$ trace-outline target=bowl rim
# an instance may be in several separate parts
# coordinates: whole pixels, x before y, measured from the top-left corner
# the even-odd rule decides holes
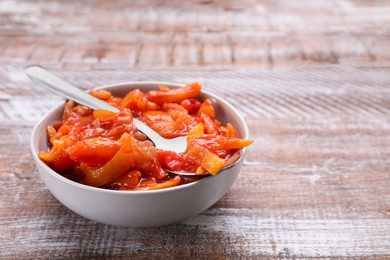
[[[40,159],[39,159],[35,141],[38,136],[38,129],[47,118],[51,114],[62,106],[64,106],[64,103],[59,103],[46,112],[35,125],[32,131],[30,141],[30,148],[34,159],[37,164],[52,176],[57,179],[66,183],[67,184],[76,188],[91,192],[100,192],[104,194],[110,194],[124,196],[128,196],[129,194],[136,195],[147,195],[164,193],[177,191],[197,185],[201,185],[210,178],[216,178],[224,171],[234,166],[243,160],[247,148],[242,149],[241,157],[235,163],[223,170],[215,176],[210,175],[198,180],[188,183],[172,187],[162,189],[154,190],[113,190],[90,186],[73,181],[63,176],[52,169]],[[127,81],[125,82],[114,83],[98,86],[91,89],[105,89],[109,90],[111,88],[131,86],[156,85],[163,85],[169,87],[182,87],[187,84],[183,84],[161,81]],[[244,118],[233,105],[226,101],[221,97],[208,91],[202,89],[202,93],[223,103],[223,105],[228,107],[242,123],[243,130],[243,138],[249,139],[249,128]]]

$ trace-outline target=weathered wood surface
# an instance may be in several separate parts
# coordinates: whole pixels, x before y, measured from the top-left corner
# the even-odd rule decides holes
[[[0,259],[57,259],[138,258],[185,259],[192,258],[215,259],[304,258],[390,258],[390,26],[390,4],[386,1],[309,0],[295,1],[152,1],[49,1],[5,0],[0,3]],[[225,197],[212,207],[199,215],[174,225],[144,229],[128,229],[101,225],[85,219],[69,211],[52,196],[39,178],[30,153],[29,140],[32,127],[44,113],[62,99],[28,80],[23,72],[28,64],[40,64],[52,69],[63,78],[85,89],[113,82],[147,80],[159,80],[187,83],[197,80],[209,91],[222,95],[236,106],[248,121],[255,144],[248,150],[246,163],[237,181]]]
[[[296,1],[260,0],[222,1],[205,0],[177,1],[149,0],[127,1],[120,0],[112,1],[97,0],[85,1],[2,0],[0,4],[0,62],[16,62],[45,63],[52,67],[85,69],[121,67],[154,68],[168,67],[173,68],[239,68],[243,67],[266,68],[290,67],[298,65],[305,66],[316,64],[344,64],[380,61],[387,61],[390,57],[390,3],[386,1],[354,0],[304,0]]]
[[[0,108],[1,131],[0,148],[1,154],[0,257],[5,258],[95,258],[104,257],[163,258],[195,258],[214,259],[235,258],[252,259],[264,257],[278,258],[291,257],[390,257],[390,69],[390,65],[367,69],[334,66],[311,69],[237,72],[227,71],[189,71],[185,70],[145,71],[53,71],[67,80],[86,88],[116,81],[137,80],[160,80],[178,82],[197,80],[203,83],[205,89],[224,96],[238,108],[248,121],[255,144],[248,151],[246,164],[237,181],[225,197],[205,212],[180,223],[168,226],[144,229],[130,229],[107,226],[89,221],[69,211],[51,195],[39,178],[30,154],[29,141],[32,126],[48,108],[61,101],[55,96],[31,82],[24,76],[23,67],[1,67],[0,74],[2,78]]]

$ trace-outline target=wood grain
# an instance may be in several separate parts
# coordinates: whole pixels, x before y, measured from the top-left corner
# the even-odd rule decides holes
[[[148,70],[52,71],[65,79],[86,89],[98,85],[129,80],[160,80],[186,83],[193,80],[201,82],[205,89],[223,96],[237,107],[247,120],[255,143],[248,151],[245,165],[239,178],[227,194],[211,208],[198,215],[174,225],[143,229],[126,229],[98,224],[83,218],[65,208],[52,196],[38,177],[29,149],[29,137],[32,127],[44,112],[62,100],[29,81],[24,75],[24,66],[1,66],[0,73],[2,80],[0,107],[1,131],[0,220],[0,258],[65,258],[127,258],[200,259],[317,258],[342,257],[382,259],[390,257],[390,191],[390,148],[390,82],[389,77],[390,65],[377,64],[369,69],[347,67],[338,65],[303,69],[266,71],[252,70],[241,72],[221,70],[203,71],[181,70]]]
[[[357,64],[363,62],[385,61],[390,58],[390,31],[387,25],[390,21],[390,4],[386,1],[375,1],[325,0],[311,1],[307,0],[290,2],[273,0],[263,1],[254,0],[232,1],[207,1],[193,0],[184,2],[178,1],[148,0],[142,1],[109,1],[97,0],[80,2],[75,0],[61,1],[27,0],[8,0],[0,2],[0,63],[43,63],[57,68],[80,69],[88,70],[97,67],[109,69],[115,66],[144,68],[209,68],[273,68],[316,65],[323,64]]]
[[[0,259],[291,259],[321,258],[390,259],[390,44],[390,5],[388,1],[348,0],[287,1],[267,0],[220,1],[216,0],[166,1],[161,0],[115,1],[94,0],[84,1],[0,0],[0,255]],[[144,229],[129,229],[102,225],[83,218],[65,208],[53,197],[40,180],[29,149],[31,129],[44,113],[63,100],[27,79],[24,72],[30,64],[41,64],[66,80],[85,89],[115,82],[151,80],[185,83],[199,81],[206,90],[220,95],[236,106],[248,122],[255,144],[248,149],[245,165],[235,184],[219,202],[199,215],[173,225]]]

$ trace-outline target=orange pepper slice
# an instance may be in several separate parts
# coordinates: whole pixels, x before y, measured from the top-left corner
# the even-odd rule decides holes
[[[183,181],[183,180],[180,176],[176,176],[172,179],[170,179],[160,183],[151,184],[144,186],[143,187],[141,183],[141,186],[134,188],[134,190],[154,190],[163,189],[180,185]]]
[[[201,90],[201,85],[196,82],[181,88],[175,88],[164,91],[149,91],[147,95],[146,96],[149,101],[159,104],[166,103],[171,103],[180,101],[184,99],[189,98],[195,97],[200,94]]]
[[[91,167],[84,163],[80,163],[80,169],[84,172],[85,176],[85,184],[96,187],[100,187],[109,183],[113,181],[118,178],[132,167],[134,166],[134,158],[132,146],[132,140],[130,134],[124,133],[119,140],[122,145],[118,151],[109,162],[100,167]]]
[[[117,152],[121,146],[120,142],[112,140],[108,138],[100,137],[95,137],[97,138],[92,138],[79,141],[72,146],[68,152],[71,159],[76,162],[85,163],[89,165],[100,165],[105,163],[113,157]]]
[[[223,167],[225,160],[220,158],[215,154],[209,151],[209,150],[202,146],[195,143],[192,143],[192,144],[185,153],[188,158],[192,160],[207,171],[208,172],[213,175],[216,175],[220,170]]]

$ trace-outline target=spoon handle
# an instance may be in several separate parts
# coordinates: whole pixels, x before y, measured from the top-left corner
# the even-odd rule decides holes
[[[27,69],[26,73],[30,78],[38,83],[42,84],[46,86],[55,92],[90,108],[94,109],[98,109],[107,110],[117,113],[119,110],[103,101],[66,82],[42,68],[37,66],[32,66]],[[133,121],[138,130],[142,132],[159,147],[160,143],[165,140],[156,132],[144,123],[136,118],[133,118]]]
[[[99,109],[108,110],[114,112],[119,112],[119,110],[103,101],[66,82],[54,75],[40,67],[36,66],[32,66],[26,70],[26,74],[33,80],[37,82],[45,85],[55,92],[68,98],[93,109]]]

